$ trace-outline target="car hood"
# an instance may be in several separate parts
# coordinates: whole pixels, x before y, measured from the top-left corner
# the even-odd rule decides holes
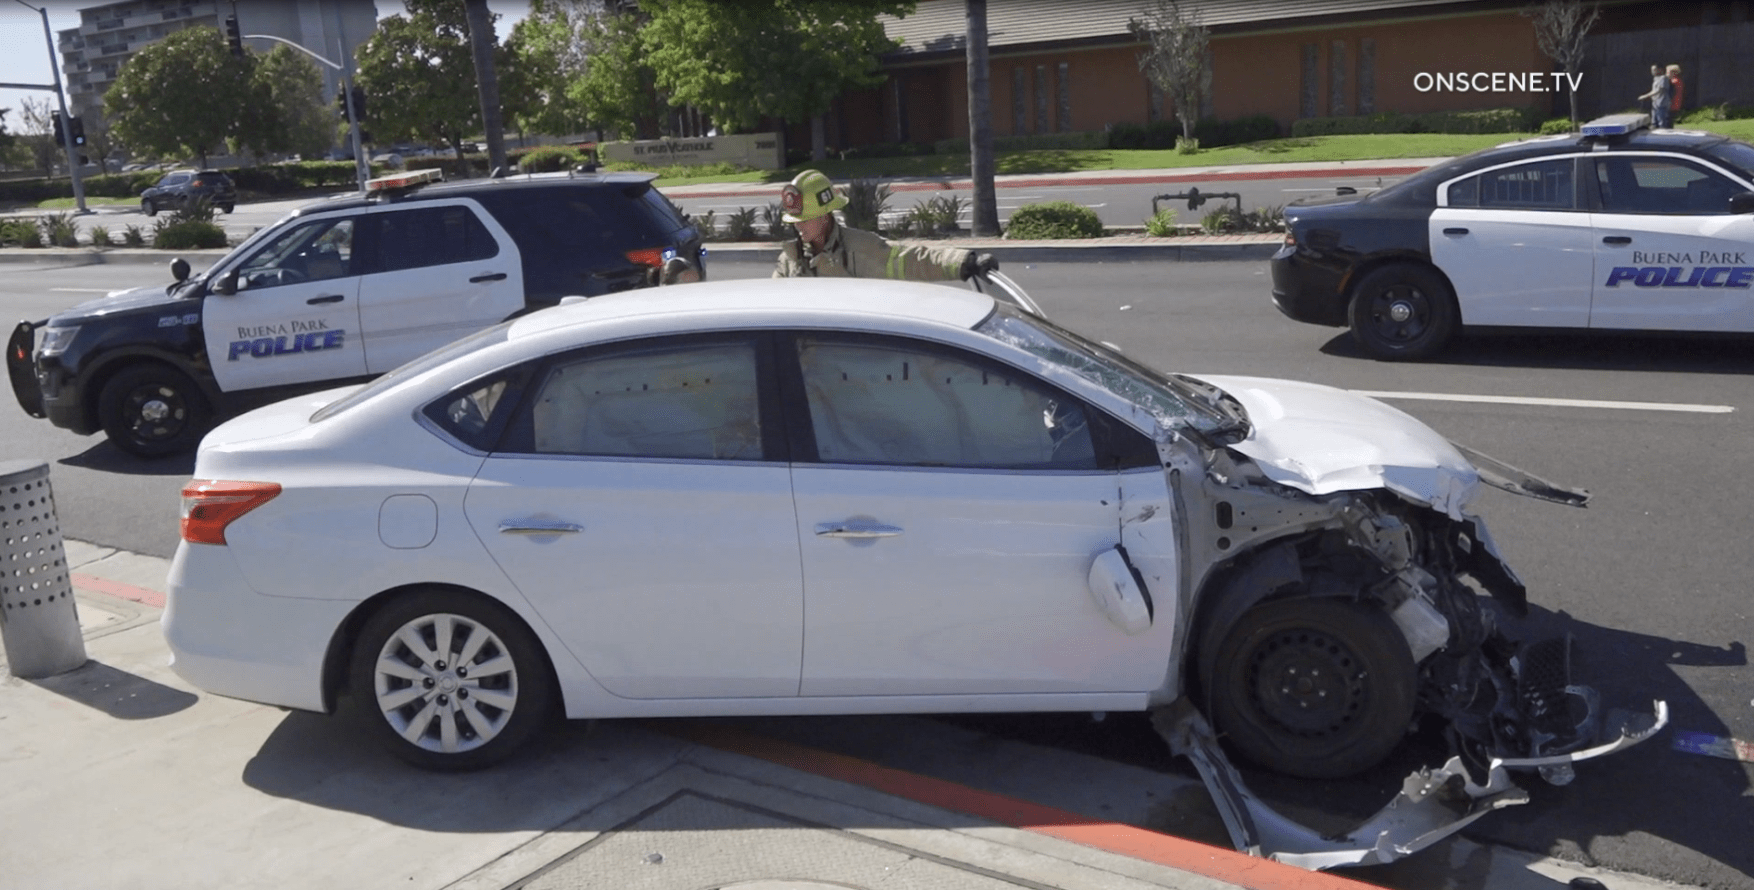
[[[1438,433],[1406,413],[1374,399],[1329,386],[1268,378],[1195,374],[1237,399],[1247,412],[1251,428],[1248,437],[1228,447],[1253,460],[1270,480],[1315,495],[1351,490],[1387,489],[1406,499],[1460,519],[1478,487],[1480,473],[1459,450]]]
[[[108,316],[124,313],[175,306],[180,309],[197,304],[170,296],[165,285],[151,285],[111,292],[104,297],[84,302],[64,310],[50,319],[50,324],[56,326],[78,324]]]

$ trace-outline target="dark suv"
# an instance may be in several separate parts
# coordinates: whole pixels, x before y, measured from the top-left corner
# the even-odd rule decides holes
[[[186,209],[193,206],[196,201],[204,199],[211,205],[228,214],[233,211],[236,201],[236,190],[233,181],[225,174],[217,170],[178,170],[169,172],[155,185],[144,190],[141,195],[141,211],[148,216],[153,216],[161,209]]]

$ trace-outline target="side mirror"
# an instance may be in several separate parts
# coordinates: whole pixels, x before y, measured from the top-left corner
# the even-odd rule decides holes
[[[1754,192],[1745,191],[1732,194],[1729,199],[1729,209],[1731,214],[1745,214],[1754,213]]]
[[[210,286],[210,291],[215,294],[226,295],[231,295],[236,293],[238,289],[239,273],[237,269],[232,269],[219,276]]]
[[[170,271],[175,281],[180,282],[185,280],[189,277],[191,269],[189,263],[185,260],[179,257],[174,259],[170,262]]]

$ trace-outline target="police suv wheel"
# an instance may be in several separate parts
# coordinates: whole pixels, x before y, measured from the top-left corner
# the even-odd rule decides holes
[[[399,597],[365,622],[353,653],[349,692],[357,715],[365,730],[397,757],[422,768],[451,771],[479,769],[500,761],[528,742],[554,714],[555,687],[538,639],[518,618],[503,607],[478,595],[454,590],[420,590]]]
[[[1267,602],[1248,611],[1220,642],[1209,692],[1209,714],[1216,729],[1248,760],[1277,772],[1304,778],[1337,778],[1352,775],[1376,765],[1399,744],[1411,725],[1415,707],[1417,669],[1403,635],[1383,609],[1340,599],[1302,597]]]
[[[1402,264],[1382,267],[1370,272],[1359,282],[1349,307],[1349,324],[1355,340],[1371,357],[1388,360],[1421,360],[1437,354],[1454,335],[1458,322],[1455,302],[1446,283],[1431,269]]]
[[[143,214],[149,217],[155,216],[157,212],[157,205],[149,198],[143,198],[141,202],[141,209]]]
[[[105,384],[98,398],[99,421],[109,439],[122,450],[139,457],[160,457],[192,450],[205,432],[210,418],[210,411],[205,398],[191,379],[176,370],[161,365],[137,365],[120,371]]]

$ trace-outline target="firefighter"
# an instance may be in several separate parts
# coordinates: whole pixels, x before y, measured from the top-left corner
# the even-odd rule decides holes
[[[994,256],[957,248],[939,248],[922,245],[893,245],[875,233],[839,225],[833,212],[849,203],[846,196],[837,192],[828,177],[819,171],[805,170],[783,188],[781,194],[783,220],[794,225],[798,236],[783,245],[773,278],[814,276],[881,278],[927,281],[964,280],[999,269]]]

